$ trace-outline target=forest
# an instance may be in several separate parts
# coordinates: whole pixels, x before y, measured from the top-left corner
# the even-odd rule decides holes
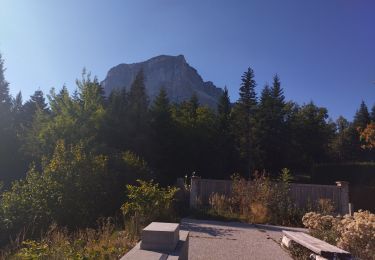
[[[9,85],[4,76],[5,62],[0,59],[0,244],[23,228],[29,229],[31,233],[47,227],[53,223],[71,228],[90,226],[101,216],[114,216],[124,201],[126,184],[135,184],[137,179],[154,180],[164,186],[174,184],[178,177],[197,175],[205,178],[228,179],[234,172],[249,178],[256,171],[265,172],[275,178],[282,168],[289,168],[295,179],[304,178],[308,182],[314,167],[327,164],[341,165],[360,163],[374,166],[375,152],[372,148],[374,143],[375,104],[369,109],[364,102],[360,103],[352,122],[340,116],[336,121],[330,119],[327,109],[313,103],[299,104],[285,98],[281,79],[278,75],[274,76],[270,85],[264,86],[260,94],[255,93],[256,79],[254,72],[250,67],[242,74],[238,100],[232,104],[226,87],[216,109],[200,105],[196,96],[179,104],[171,103],[166,93],[162,88],[154,102],[150,102],[145,89],[143,71],[139,72],[131,86],[105,95],[98,79],[83,71],[82,78],[76,81],[76,90],[70,94],[66,85],[60,89],[51,89],[47,95],[38,89],[30,98],[24,101],[21,92],[14,97],[9,94]]]

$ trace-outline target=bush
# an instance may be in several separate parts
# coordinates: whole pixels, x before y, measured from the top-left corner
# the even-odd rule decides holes
[[[307,213],[303,216],[302,221],[305,227],[306,227],[310,230],[310,234],[313,236],[332,244],[336,245],[337,240],[339,236],[339,234],[335,228],[338,219],[330,215],[323,215],[319,213],[312,212],[308,212],[310,213]]]
[[[372,214],[368,211],[358,211],[360,212],[355,212],[353,217],[348,215],[341,219],[337,224],[336,228],[340,235],[337,245],[342,248],[347,250],[359,257],[365,259],[375,259],[375,214]]]
[[[35,167],[32,167],[24,180],[15,181],[10,190],[3,193],[1,197],[0,214],[5,224],[6,234],[13,236],[24,230],[28,235],[39,235],[48,229],[49,226],[53,221],[62,226],[74,227],[87,226],[95,224],[97,218],[108,208],[109,202],[109,193],[105,185],[108,184],[108,180],[107,157],[101,155],[97,156],[86,152],[83,146],[79,144],[71,147],[66,147],[63,141],[59,141],[56,146],[55,152],[50,160],[44,159],[42,167],[42,172],[38,172]]]
[[[234,212],[234,210],[232,206],[232,200],[231,198],[224,195],[221,195],[217,193],[213,193],[209,198],[209,203],[210,207],[214,214],[225,216],[227,215],[229,216],[233,216]]]
[[[303,224],[310,230],[310,234],[329,243],[336,245],[341,248],[350,252],[355,256],[361,259],[375,259],[375,215],[367,211],[359,211],[354,213],[354,216],[346,215],[343,217],[335,217],[312,212],[307,213],[303,218]]]
[[[289,182],[291,179],[290,171],[284,168],[277,182],[274,182],[264,174],[260,174],[256,173],[254,178],[250,182],[236,175],[233,176],[232,199],[233,206],[239,213],[241,217],[255,223],[269,223],[285,225],[294,225],[299,224],[301,214],[290,198],[289,195]]]
[[[97,155],[92,152],[88,152],[82,142],[75,145],[68,146],[61,140],[56,143],[55,151],[51,157],[43,159],[40,172],[32,165],[25,179],[13,182],[11,189],[0,194],[0,245],[8,243],[9,238],[13,239],[20,233],[32,239],[46,232],[52,223],[72,229],[95,226],[97,218],[110,216],[117,212],[123,202],[119,198],[123,191],[123,186],[135,179],[134,175],[141,177],[147,177],[149,170],[146,163],[133,153],[128,151],[119,156],[113,156]],[[122,172],[113,170],[113,163],[117,163],[116,167],[121,166]]]
[[[161,188],[158,184],[153,182],[153,180],[147,181],[137,180],[140,186],[127,185],[127,201],[122,205],[121,209],[126,221],[126,227],[130,228],[130,232],[135,235],[139,234],[141,226],[144,226],[153,221],[174,221],[176,218],[173,207],[174,197],[178,189],[174,187]]]
[[[127,234],[123,231],[117,231],[114,225],[110,219],[105,219],[99,223],[98,229],[84,229],[70,234],[67,229],[58,227],[53,224],[40,241],[30,240],[23,241],[21,247],[12,254],[9,251],[7,257],[14,259],[120,259],[135,243],[127,237]]]

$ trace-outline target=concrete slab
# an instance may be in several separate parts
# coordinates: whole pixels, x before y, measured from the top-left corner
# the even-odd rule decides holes
[[[176,247],[173,251],[167,252],[156,251],[146,250],[140,249],[141,241],[136,246],[119,260],[188,260],[189,246],[189,231],[179,231],[179,240]]]
[[[121,260],[167,260],[168,256],[168,254],[162,253],[161,252],[149,251],[140,249],[140,246],[141,242],[139,242],[136,246],[120,259]]]
[[[167,260],[187,260],[189,259],[188,255],[189,249],[189,232],[187,231],[182,231],[182,229],[179,233],[179,241],[174,252],[171,252],[168,257]]]
[[[189,260],[250,260],[254,259],[261,260],[292,260],[292,257],[279,245],[282,237],[282,231],[286,227],[280,227],[265,225],[260,226],[235,222],[227,222],[187,219],[183,219],[181,223],[181,230],[190,230],[189,253]]]

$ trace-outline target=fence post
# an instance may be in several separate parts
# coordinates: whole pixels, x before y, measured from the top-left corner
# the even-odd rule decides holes
[[[199,179],[201,178],[194,176],[191,177],[190,195],[190,208],[197,208],[197,203],[198,195],[198,191]]]
[[[340,206],[341,212],[340,212],[342,215],[349,214],[349,183],[345,181],[336,181],[337,188],[338,186],[340,190],[340,196],[341,202],[340,200],[341,205]]]

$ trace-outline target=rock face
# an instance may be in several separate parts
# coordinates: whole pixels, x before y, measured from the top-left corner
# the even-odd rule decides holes
[[[145,83],[146,89],[151,101],[158,95],[161,88],[164,87],[166,90],[170,101],[179,103],[186,100],[189,100],[195,92],[201,104],[209,106],[216,109],[219,98],[223,92],[222,88],[217,88],[211,81],[204,82],[196,70],[187,63],[183,55],[173,56],[161,55],[140,63],[126,64],[121,64],[110,69],[102,85],[107,95],[114,89],[119,89],[124,88],[129,89],[139,70],[143,69],[145,77]]]

